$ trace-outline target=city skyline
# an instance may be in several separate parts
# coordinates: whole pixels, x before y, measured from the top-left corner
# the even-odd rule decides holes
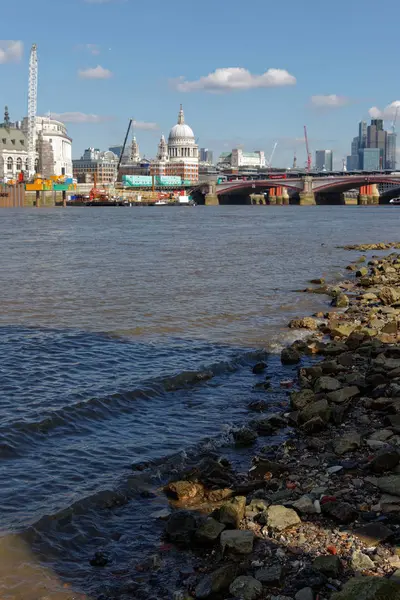
[[[366,29],[375,5],[369,0],[358,10],[339,0],[333,12],[313,0],[309,1],[306,11],[299,11],[294,1],[287,1],[284,6],[267,6],[259,0],[247,11],[235,0],[227,8],[205,0],[201,5],[191,7],[179,0],[167,6],[156,0],[149,6],[138,6],[131,0],[72,0],[68,5],[69,19],[74,21],[74,28],[64,27],[65,15],[63,8],[47,0],[38,0],[33,14],[10,24],[6,34],[16,41],[11,45],[0,40],[0,79],[14,84],[1,87],[0,102],[9,106],[12,121],[26,116],[27,73],[30,45],[38,43],[39,67],[38,113],[51,113],[65,122],[74,141],[73,154],[78,158],[89,145],[104,149],[122,143],[129,117],[137,119],[135,131],[143,154],[152,158],[161,133],[169,131],[176,108],[182,101],[189,122],[199,137],[199,146],[212,149],[216,158],[222,152],[241,146],[245,151],[262,150],[269,156],[276,140],[275,165],[291,166],[295,150],[300,167],[306,160],[302,129],[307,124],[312,154],[319,148],[333,149],[336,169],[349,153],[348,146],[355,122],[383,117],[388,130],[395,109],[386,108],[399,100],[391,77],[396,67],[390,36],[381,36],[367,64],[364,59],[370,44],[368,35],[355,40],[352,31]],[[326,20],[329,15],[329,31],[340,31],[341,37],[347,37],[346,46],[326,42]],[[50,7],[55,27],[44,29],[42,17]],[[387,8],[396,18],[400,9],[394,1],[389,0]],[[277,23],[265,36],[265,22]],[[251,44],[239,43],[245,35],[253,40]],[[324,43],[323,58],[314,50]],[[28,8],[27,0],[22,0],[21,12]],[[149,25],[139,27],[138,22]]]

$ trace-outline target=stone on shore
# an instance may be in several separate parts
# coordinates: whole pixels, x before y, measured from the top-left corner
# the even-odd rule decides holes
[[[310,587],[305,587],[307,588],[303,588],[297,592],[295,596],[295,600],[314,600],[314,598],[315,598],[313,589]]]
[[[359,571],[370,570],[376,568],[374,563],[369,556],[357,550],[357,551],[353,552],[351,559],[351,565],[354,571]]]
[[[329,422],[331,411],[328,403],[326,399],[324,399],[316,402],[312,403],[307,406],[300,412],[298,420],[300,424],[306,423],[306,422],[315,417],[320,417],[324,423]]]
[[[271,585],[275,584],[279,584],[282,576],[282,569],[281,564],[277,563],[260,569],[255,572],[255,578],[262,583]]]
[[[327,422],[322,419],[322,418],[318,416],[312,418],[305,423],[301,427],[301,431],[307,435],[311,435],[319,432],[327,428]]]
[[[256,579],[251,576],[240,576],[233,581],[229,588],[229,592],[236,598],[240,598],[242,600],[254,600],[260,596],[262,592],[262,584]]]
[[[338,556],[328,555],[323,555],[316,558],[313,563],[313,569],[319,572],[328,577],[332,577],[334,578],[339,576],[343,569],[342,564]]]
[[[267,364],[264,362],[261,362],[257,363],[253,366],[252,371],[253,374],[260,374],[264,372],[267,367]]]
[[[332,301],[332,306],[334,306],[338,308],[346,308],[348,307],[350,302],[348,296],[342,293],[339,293]]]
[[[327,397],[329,401],[339,404],[341,404],[359,395],[361,390],[356,386],[348,386],[335,391],[333,391],[327,394]]]
[[[305,408],[309,404],[315,401],[315,393],[310,389],[304,389],[300,391],[293,391],[290,397],[291,405],[294,410],[301,410]]]
[[[254,536],[253,532],[245,530],[226,530],[221,533],[220,541],[223,553],[226,549],[238,554],[250,554],[253,549]]]
[[[397,302],[400,298],[400,293],[398,289],[393,287],[387,286],[385,286],[380,289],[378,296],[381,301],[384,305],[391,305]]]
[[[199,599],[206,599],[213,595],[228,589],[231,583],[235,579],[237,572],[237,565],[228,563],[224,565],[210,574],[207,575],[202,578],[195,589],[195,596]]]
[[[236,446],[248,446],[252,445],[256,441],[258,436],[256,432],[246,427],[242,427],[242,428],[233,432],[233,436],[235,441]]]
[[[166,534],[168,539],[175,544],[185,546],[189,546],[197,528],[197,521],[195,517],[190,511],[178,511],[172,514],[167,523],[166,528]]]
[[[350,523],[356,519],[358,515],[357,511],[348,503],[346,502],[329,501],[321,504],[322,513],[329,516],[335,520],[340,523],[346,524]]]
[[[246,496],[236,496],[228,502],[224,503],[221,507],[219,511],[219,521],[226,526],[236,529],[238,528],[245,514],[246,500]]]
[[[195,537],[196,541],[202,544],[207,544],[216,542],[222,532],[225,528],[225,525],[217,521],[214,518],[210,517],[195,531]]]
[[[360,578],[352,578],[345,584],[341,592],[333,594],[331,598],[333,600],[400,600],[400,585],[394,581],[382,578],[374,577],[364,577]]]
[[[342,455],[348,452],[353,451],[360,447],[361,443],[361,437],[358,433],[354,432],[350,432],[342,436],[338,441],[334,442],[334,450],[337,455]]]
[[[397,450],[391,448],[387,448],[382,450],[374,457],[370,463],[370,469],[375,473],[381,473],[395,469],[400,462],[400,455]]]
[[[326,376],[322,376],[315,382],[314,389],[316,393],[321,392],[331,392],[337,390],[341,388],[340,382],[336,379],[332,377]]]
[[[296,328],[300,329],[302,328],[312,330],[317,330],[318,328],[318,324],[316,320],[314,318],[310,317],[305,317],[303,318],[295,319],[291,320],[289,324],[289,328]]]
[[[292,509],[286,508],[280,505],[272,505],[265,511],[267,522],[267,527],[275,531],[284,531],[284,530],[297,525],[301,523],[301,520],[296,512]]]
[[[164,489],[165,493],[169,496],[172,497],[181,502],[189,502],[204,493],[204,488],[202,484],[196,483],[189,481],[177,481],[168,484]]]
[[[317,512],[317,511],[312,498],[308,495],[304,495],[296,501],[292,503],[292,507],[296,509],[301,514],[313,514]]]
[[[301,361],[301,356],[299,352],[298,351],[294,349],[289,347],[290,348],[284,348],[281,353],[281,361],[283,365],[292,365],[297,364]]]
[[[400,496],[400,475],[391,475],[383,477],[377,479],[376,482],[377,487],[382,491],[395,496]]]

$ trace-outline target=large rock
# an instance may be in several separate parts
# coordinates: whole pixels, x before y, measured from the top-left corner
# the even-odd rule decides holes
[[[363,577],[361,578],[352,578],[345,584],[341,592],[332,595],[331,600],[400,600],[400,585],[394,581],[379,577]]]
[[[373,523],[368,523],[354,530],[353,534],[362,541],[368,546],[377,546],[381,542],[385,541],[391,534],[392,536],[392,531],[382,523],[378,522]]]
[[[327,428],[327,423],[320,417],[313,417],[301,426],[301,430],[307,435],[311,435],[319,432]]]
[[[329,422],[331,411],[328,403],[326,399],[323,399],[316,402],[312,403],[307,406],[300,412],[298,420],[300,424],[305,423],[311,419],[315,417],[320,417],[325,423]]]
[[[396,450],[391,448],[387,448],[380,451],[373,459],[370,463],[370,469],[375,473],[381,473],[392,470],[399,464],[400,460],[400,455]]]
[[[360,447],[361,443],[361,436],[355,432],[351,432],[344,435],[338,440],[334,444],[334,450],[337,455],[342,455],[348,452],[353,451]]]
[[[400,496],[400,475],[391,475],[379,478],[376,481],[377,487],[382,491],[395,496]]]
[[[242,427],[242,428],[233,432],[233,436],[235,441],[236,446],[248,446],[252,445],[256,441],[258,436],[256,432],[246,427]]]
[[[350,302],[348,296],[342,293],[339,293],[332,301],[332,306],[334,306],[338,308],[346,308],[348,307]]]
[[[330,333],[332,337],[338,337],[345,338],[349,337],[354,330],[355,330],[356,326],[355,324],[345,323],[347,324],[338,323],[334,322],[330,327]]]
[[[213,595],[228,589],[231,583],[235,579],[237,572],[237,566],[234,564],[226,564],[221,567],[212,573],[207,575],[201,579],[195,590],[195,595],[197,599],[203,599],[208,598]]]
[[[282,575],[282,569],[281,564],[277,563],[260,569],[255,572],[255,578],[262,583],[271,585],[273,584],[277,584],[280,582]]]
[[[315,382],[314,389],[316,393],[321,392],[331,392],[340,389],[341,385],[337,379],[327,376],[322,376]]]
[[[197,528],[197,521],[194,515],[188,511],[178,511],[173,513],[169,519],[166,526],[166,534],[168,539],[172,542],[179,545],[186,546],[190,545]]]
[[[369,556],[357,550],[353,552],[351,559],[351,565],[354,571],[359,571],[370,570],[376,568],[374,563]]]
[[[303,317],[305,318],[294,319],[290,321],[289,326],[291,328],[297,328],[301,329],[302,328],[312,330],[317,330],[318,328],[318,322],[314,319],[311,317]]]
[[[292,503],[292,507],[296,509],[301,514],[313,514],[317,512],[316,508],[313,501],[311,497],[307,495],[304,495],[301,497],[296,501]]]
[[[290,397],[291,405],[294,410],[301,410],[305,408],[309,404],[315,401],[315,393],[310,389],[304,389],[300,391],[293,391]]]
[[[350,523],[356,519],[358,515],[357,511],[347,502],[342,502],[330,501],[321,504],[322,513],[329,516],[335,520],[340,523],[346,524]]]
[[[174,498],[181,502],[189,503],[200,496],[204,493],[204,488],[202,484],[196,483],[189,481],[177,481],[168,484],[164,489],[165,493],[169,496]]]
[[[239,527],[240,523],[244,517],[246,504],[246,497],[242,496],[236,496],[228,502],[223,504],[220,509],[219,514],[219,519],[220,523],[232,528],[236,529]]]
[[[229,588],[229,591],[231,595],[242,600],[254,600],[260,596],[262,592],[262,584],[254,578],[250,576],[240,576],[233,581]]]
[[[267,524],[269,528],[275,531],[281,531],[297,525],[302,522],[297,513],[292,509],[285,508],[284,506],[278,505],[271,505],[266,511]]]
[[[220,540],[223,553],[226,549],[239,554],[251,554],[253,547],[254,537],[253,532],[245,530],[226,530],[222,532]]]
[[[210,517],[195,531],[195,540],[202,544],[208,544],[216,542],[219,537],[221,533],[225,528],[225,525],[217,521],[214,518]]]
[[[393,287],[387,286],[385,286],[380,289],[378,296],[381,301],[384,305],[389,305],[393,304],[399,300],[400,298],[400,294],[398,289]]]
[[[281,356],[281,360],[282,364],[287,365],[291,365],[299,363],[301,359],[301,356],[299,352],[293,348],[289,348],[282,349]]]
[[[328,400],[335,403],[341,404],[359,395],[360,391],[358,387],[354,386],[350,386],[328,393],[327,396]]]
[[[328,577],[332,577],[335,578],[339,576],[343,569],[342,564],[338,556],[325,555],[323,556],[319,556],[314,560],[313,564],[313,568],[317,571]]]
[[[258,459],[255,465],[250,469],[249,474],[252,479],[263,479],[267,473],[272,473],[272,475],[276,476],[281,474],[287,470],[287,466],[277,462],[271,461],[267,459]]]
[[[295,596],[295,600],[314,600],[315,597],[313,589],[310,587],[305,587],[298,591]]]

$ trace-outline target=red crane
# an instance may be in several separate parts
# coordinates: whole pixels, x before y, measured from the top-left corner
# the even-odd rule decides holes
[[[310,172],[312,165],[312,158],[311,153],[309,149],[308,137],[307,132],[307,128],[305,124],[304,126],[304,133],[305,141],[307,156],[307,171]]]

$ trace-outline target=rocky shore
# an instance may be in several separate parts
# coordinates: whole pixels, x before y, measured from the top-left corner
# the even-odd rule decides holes
[[[164,542],[194,557],[193,569],[181,570],[181,589],[172,592],[175,600],[206,599],[331,600],[400,600],[400,254],[393,253],[383,257],[362,257],[348,266],[349,278],[331,287],[318,278],[306,291],[326,294],[331,297],[332,310],[292,321],[289,327],[309,330],[309,335],[282,351],[281,364],[293,366],[293,378],[280,381],[285,400],[280,411],[270,412],[268,362],[254,365],[253,372],[259,389],[265,389],[265,399],[248,403],[249,421],[232,433],[238,454],[257,446],[262,435],[266,445],[252,457],[245,472],[238,472],[231,462],[216,455],[203,459],[198,465],[174,477],[162,490],[170,500],[171,509],[154,517],[165,521]],[[368,252],[400,246],[386,243],[348,248]],[[284,443],[272,444],[270,438],[283,430],[286,434]]]

